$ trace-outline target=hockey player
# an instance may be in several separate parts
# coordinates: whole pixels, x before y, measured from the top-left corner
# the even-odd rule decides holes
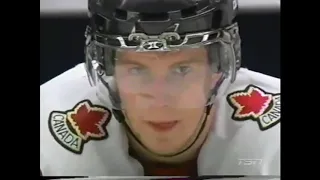
[[[40,169],[44,176],[161,176],[237,175],[280,175],[280,80],[276,78],[241,68],[241,55],[239,29],[235,19],[238,8],[237,0],[88,0],[90,23],[86,31],[85,54],[85,63],[78,65],[44,84],[40,88],[40,129],[41,133],[40,150]]]

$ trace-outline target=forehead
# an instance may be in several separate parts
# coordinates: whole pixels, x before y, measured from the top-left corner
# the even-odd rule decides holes
[[[161,52],[137,52],[132,50],[124,51],[118,51],[117,54],[117,59],[121,61],[122,60],[130,59],[131,60],[155,60],[159,59],[163,60],[166,59],[174,61],[178,61],[192,59],[206,60],[208,57],[206,48],[202,47],[200,48],[188,48],[171,51]]]

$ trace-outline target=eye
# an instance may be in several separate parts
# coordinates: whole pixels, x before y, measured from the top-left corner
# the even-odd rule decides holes
[[[175,68],[174,69],[174,73],[180,75],[186,75],[190,70],[191,72],[191,68],[188,66],[179,66]]]
[[[145,72],[145,69],[141,67],[132,67],[134,68],[129,68],[128,70],[129,74],[133,75],[137,75],[141,74]]]

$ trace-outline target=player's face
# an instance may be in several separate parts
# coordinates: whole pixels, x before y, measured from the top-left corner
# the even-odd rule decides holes
[[[142,142],[147,147],[154,152],[163,153],[169,153],[174,152],[183,147],[194,134],[200,123],[208,97],[209,91],[213,87],[220,76],[216,73],[212,73],[208,60],[207,52],[205,48],[197,48],[177,51],[173,52],[145,52],[141,53],[130,51],[118,53],[115,76],[124,112],[128,120],[127,121],[134,133]]]

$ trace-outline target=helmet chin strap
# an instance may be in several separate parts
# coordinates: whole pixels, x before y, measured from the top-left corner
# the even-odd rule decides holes
[[[129,141],[133,149],[137,151],[141,158],[153,161],[159,161],[169,163],[179,162],[189,160],[194,157],[199,148],[203,143],[206,138],[210,128],[211,120],[208,124],[208,117],[212,108],[212,104],[207,106],[206,107],[198,127],[196,131],[190,138],[189,142],[182,148],[177,152],[170,154],[162,154],[152,151],[142,143],[140,139],[134,133],[126,121],[125,117],[125,113],[119,110],[112,110],[116,118],[122,119],[122,123],[126,129]]]
[[[203,115],[201,116],[201,120],[197,129],[194,134],[190,138],[190,140],[182,149],[175,153],[169,154],[171,155],[165,154],[160,154],[152,151],[143,144],[139,138],[135,134],[127,123],[128,119],[126,116],[124,111],[114,109],[112,110],[115,117],[120,123],[122,123],[127,133],[130,142],[133,147],[131,147],[137,151],[143,152],[138,154],[145,157],[140,157],[142,158],[155,161],[167,162],[168,163],[180,162],[184,161],[189,160],[194,157],[194,156],[200,147],[204,142],[210,130],[211,120],[208,124],[208,117],[211,111],[216,95],[217,97],[218,90],[222,83],[225,79],[225,76],[221,76],[217,82],[215,86],[211,91],[211,95],[207,102],[208,105],[205,107]],[[105,82],[108,89],[110,88],[106,82]]]

